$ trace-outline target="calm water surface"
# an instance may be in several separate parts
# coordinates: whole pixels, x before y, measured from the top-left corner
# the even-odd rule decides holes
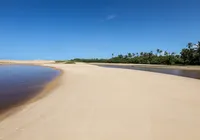
[[[47,83],[56,77],[60,74],[60,71],[51,68],[39,66],[27,65],[0,65],[0,111],[6,108],[32,97],[37,94],[40,90],[42,90]]]
[[[125,66],[113,65],[97,65],[99,66],[111,68],[120,68],[129,69],[138,70],[147,71],[161,73],[174,75],[186,77],[198,79],[200,79],[200,70],[186,70],[178,69],[162,68],[152,68],[148,67],[134,66],[127,66],[123,65]]]

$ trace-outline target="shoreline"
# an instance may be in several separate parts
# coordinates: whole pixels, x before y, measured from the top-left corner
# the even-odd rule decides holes
[[[177,65],[162,65],[146,64],[133,64],[117,63],[89,63],[87,64],[96,65],[109,65],[113,66],[111,65],[116,66],[126,66],[141,67],[156,68],[170,69],[174,69],[189,70],[200,70],[200,66],[187,65],[185,66],[179,65],[181,66]]]
[[[63,75],[64,75],[64,71],[61,69],[51,66],[47,66],[43,64],[39,64],[25,63],[27,64],[21,63],[10,63],[8,64],[8,63],[4,65],[30,65],[45,67],[51,68],[56,70],[60,71],[60,74],[52,80],[45,84],[44,87],[33,96],[20,102],[13,106],[9,107],[4,110],[3,109],[0,115],[0,122],[4,120],[6,118],[15,113],[16,113],[21,110],[26,106],[31,103],[36,102],[43,98],[44,98],[49,95],[50,92],[55,89],[60,85],[60,81]],[[5,64],[1,64],[3,65]]]
[[[125,69],[104,68],[92,65],[84,64],[43,64],[46,66],[55,67],[63,70],[64,74],[60,80],[60,86],[49,92],[48,96],[39,101],[29,104],[19,111],[3,120],[0,124],[0,138],[8,140],[28,140],[43,139],[54,140],[54,138],[76,140],[94,140],[111,139],[120,140],[122,139],[131,140],[135,139],[140,140],[161,140],[175,140],[179,139],[184,140],[200,140],[199,130],[200,126],[200,97],[199,93],[200,87],[200,80],[157,73],[153,73],[142,71],[132,71]]]

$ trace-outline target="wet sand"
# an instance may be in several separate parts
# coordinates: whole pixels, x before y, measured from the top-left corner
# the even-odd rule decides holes
[[[58,68],[63,70],[64,74],[60,78],[60,85],[56,88],[50,91],[48,95],[40,100],[27,105],[21,110],[3,120],[0,124],[0,138],[4,140],[36,140],[40,140],[45,139],[52,140],[56,139],[63,140],[69,139],[74,140],[123,140],[121,139],[131,140],[135,139],[140,140],[191,140],[200,140],[200,131],[200,81],[195,79],[181,77],[141,71],[135,71],[124,69],[103,68],[96,66],[84,64],[44,64],[44,65]]]
[[[117,63],[90,63],[88,64],[96,65],[100,65],[105,66],[103,65],[118,66],[130,66],[134,67],[149,68],[160,68],[169,69],[173,69],[188,70],[200,70],[200,66],[186,65],[185,66],[183,65],[177,66],[179,65],[164,65],[148,64],[133,64]]]
[[[119,68],[123,69],[138,70],[152,72],[160,73],[165,74],[169,74],[173,75],[186,77],[191,78],[200,79],[200,70],[185,69],[173,68],[157,67],[144,66],[128,65],[114,65],[106,64],[102,65],[104,64],[97,65],[99,64],[95,64],[95,65],[108,68]]]

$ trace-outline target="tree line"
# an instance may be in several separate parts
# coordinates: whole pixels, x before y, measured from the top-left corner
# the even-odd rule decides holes
[[[153,51],[147,52],[134,53],[120,54],[116,56],[113,54],[112,53],[112,57],[108,59],[97,59],[99,58],[91,59],[81,59],[79,58],[73,59],[73,61],[78,62],[84,62],[89,63],[93,62],[98,63],[126,63],[145,64],[155,64],[174,65],[200,65],[200,42],[199,40],[197,44],[189,42],[185,48],[183,48],[179,54],[177,54],[174,52],[169,52],[158,49],[157,48],[156,53],[153,53]]]

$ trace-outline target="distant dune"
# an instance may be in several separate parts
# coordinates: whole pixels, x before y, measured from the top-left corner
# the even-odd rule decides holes
[[[55,63],[55,61],[51,60],[0,60],[0,64],[8,64],[13,63],[28,64],[48,64]]]

